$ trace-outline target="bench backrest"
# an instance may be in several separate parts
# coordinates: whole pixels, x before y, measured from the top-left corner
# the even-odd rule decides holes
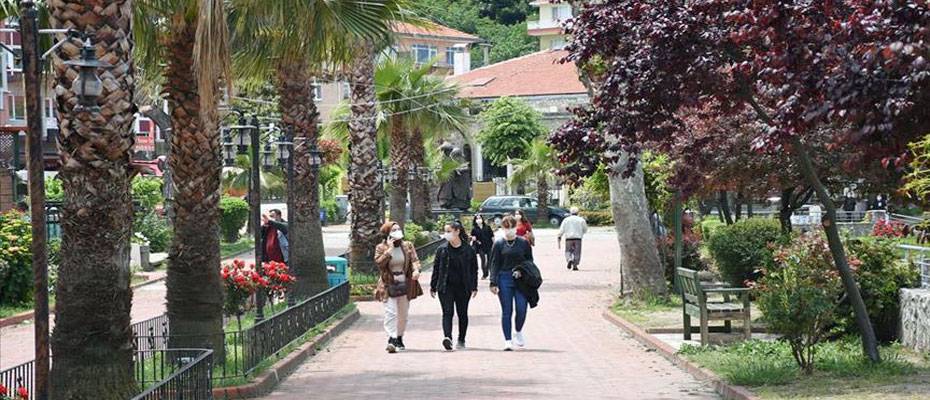
[[[679,287],[686,302],[698,304],[701,294],[701,288],[699,276],[697,271],[684,268],[677,268],[677,278]]]

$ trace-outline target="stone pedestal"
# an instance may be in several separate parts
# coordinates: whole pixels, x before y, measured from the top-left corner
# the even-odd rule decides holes
[[[901,314],[901,341],[903,345],[918,351],[930,351],[930,289],[902,289],[900,292]]]
[[[135,268],[139,268],[143,271],[153,271],[152,265],[150,262],[150,250],[148,245],[142,245],[133,243],[131,246],[131,258],[130,265]]]

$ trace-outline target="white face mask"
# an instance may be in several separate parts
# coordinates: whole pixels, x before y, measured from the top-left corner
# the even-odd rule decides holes
[[[476,220],[475,218],[475,223],[479,225],[483,224],[483,220],[479,218],[477,218]]]
[[[501,224],[502,220],[500,218],[496,218],[494,221],[495,224],[499,226]]]
[[[443,238],[447,241],[452,241],[452,240],[454,237],[454,233],[450,232],[446,232],[443,234]]]
[[[403,231],[399,230],[395,231],[393,231],[390,233],[390,237],[395,240],[399,240],[403,239],[404,235]]]
[[[504,228],[503,230],[505,238],[509,240],[513,240],[516,236],[516,229],[512,228]]]

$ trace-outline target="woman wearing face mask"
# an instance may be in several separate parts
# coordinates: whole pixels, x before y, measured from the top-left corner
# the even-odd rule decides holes
[[[453,351],[452,332],[453,315],[458,314],[458,335],[456,347],[460,349],[465,349],[465,341],[468,325],[468,307],[470,299],[475,297],[477,293],[477,276],[478,272],[477,257],[473,248],[467,243],[468,239],[463,226],[460,222],[456,221],[445,225],[444,237],[447,242],[437,249],[430,287],[431,296],[435,298],[438,293],[442,309],[442,324],[444,335],[442,344],[446,351]]]
[[[490,287],[492,292],[499,297],[502,310],[502,328],[505,340],[504,351],[511,351],[514,345],[521,347],[525,346],[525,338],[523,334],[523,328],[526,318],[528,303],[527,298],[516,288],[514,272],[516,268],[524,262],[533,260],[532,248],[527,240],[517,235],[517,220],[513,217],[508,216],[502,219],[501,226],[505,237],[496,241],[492,247],[490,259]],[[514,322],[516,333],[512,332]],[[513,315],[516,310],[515,320]]]
[[[380,277],[374,297],[385,304],[384,328],[389,337],[386,349],[390,354],[405,349],[403,338],[407,323],[409,308],[409,302],[424,293],[417,280],[420,274],[420,263],[414,246],[411,242],[403,240],[403,230],[396,222],[388,221],[381,227],[381,233],[384,237],[383,241],[376,246],[375,253],[375,260],[380,272]]]
[[[493,241],[494,234],[489,225],[486,223],[481,215],[475,214],[473,221],[473,227],[471,233],[471,242],[481,262],[481,266],[483,274],[482,279],[487,279],[489,275],[488,255],[489,255]]]
[[[514,217],[517,223],[516,228],[516,233],[518,236],[527,240],[531,246],[535,246],[535,238],[532,229],[532,225],[529,220],[525,215],[524,210],[516,210]]]

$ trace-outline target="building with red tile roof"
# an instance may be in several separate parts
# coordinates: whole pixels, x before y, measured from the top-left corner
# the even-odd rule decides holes
[[[575,65],[571,63],[559,63],[568,53],[563,50],[545,50],[484,67],[479,68],[463,74],[447,78],[458,83],[461,88],[461,97],[476,99],[491,99],[506,96],[516,96],[520,97],[556,95],[586,95],[587,91],[578,77]]]

